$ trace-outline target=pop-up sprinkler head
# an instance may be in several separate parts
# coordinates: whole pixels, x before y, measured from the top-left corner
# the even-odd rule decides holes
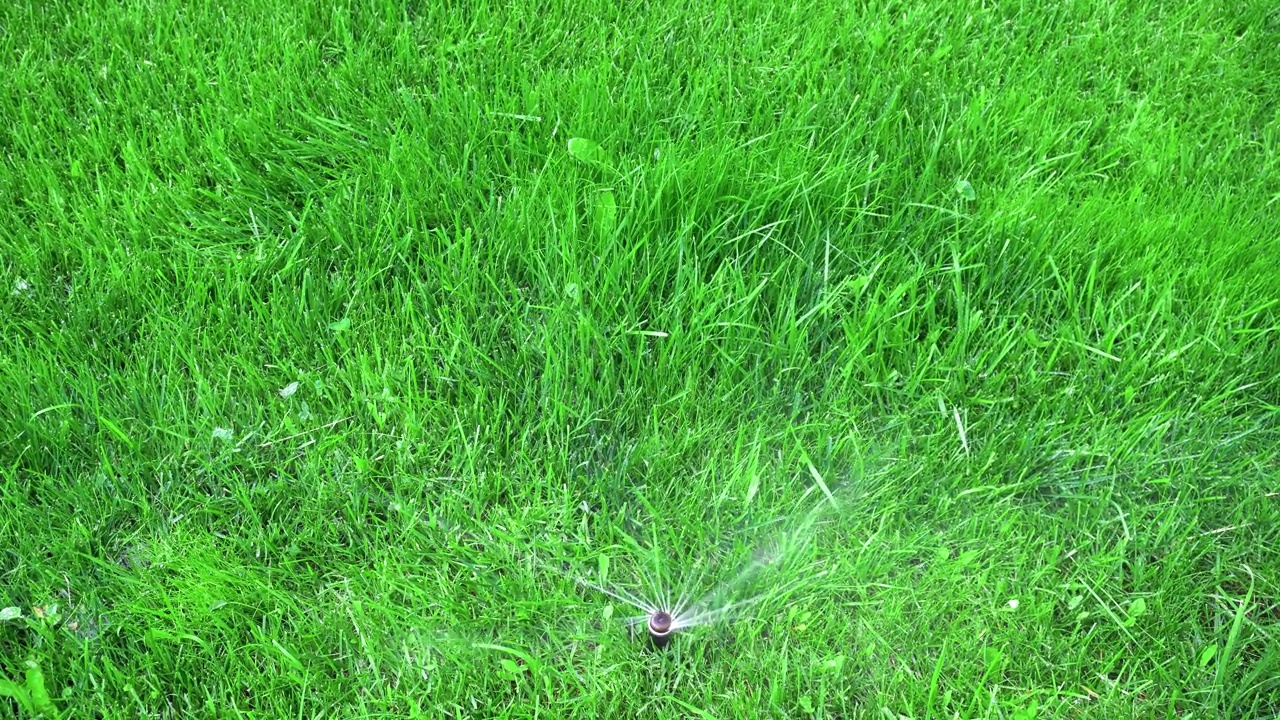
[[[655,647],[662,648],[668,644],[672,636],[674,619],[671,614],[662,610],[660,610],[651,614],[648,619],[647,628],[650,638]]]

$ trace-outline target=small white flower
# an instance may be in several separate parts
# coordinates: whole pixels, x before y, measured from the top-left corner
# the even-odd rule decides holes
[[[1010,609],[1016,610],[1019,606],[1019,600],[1015,598],[1016,599],[1010,599],[1007,604]]]
[[[280,397],[287,399],[296,393],[299,387],[299,383],[295,381],[287,385],[279,391]]]

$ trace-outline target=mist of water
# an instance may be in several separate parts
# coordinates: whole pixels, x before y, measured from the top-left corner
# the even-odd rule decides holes
[[[640,573],[639,589],[628,589],[616,583],[593,582],[581,577],[575,577],[577,582],[643,613],[623,620],[628,627],[641,624],[662,610],[673,615],[672,631],[737,619],[771,598],[781,597],[826,574],[813,562],[802,562],[809,551],[824,507],[820,506],[796,521],[781,523],[792,527],[748,546],[750,559],[738,565],[731,575],[707,587],[706,582],[716,574],[710,557],[678,558],[658,548],[656,542],[641,550],[648,555],[653,571]],[[668,566],[687,568],[680,578],[672,577],[662,569]]]

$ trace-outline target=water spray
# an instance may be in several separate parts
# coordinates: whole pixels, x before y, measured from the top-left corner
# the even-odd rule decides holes
[[[695,586],[702,584],[710,569],[701,562],[701,571],[685,577],[678,597],[674,597],[662,577],[666,553],[657,548],[656,543],[647,550],[636,548],[646,554],[652,553],[656,573],[647,581],[648,589],[630,591],[616,584],[604,585],[593,583],[579,576],[573,577],[577,582],[638,610],[644,614],[627,618],[624,624],[634,629],[642,624],[650,644],[657,649],[666,649],[677,632],[702,625],[708,625],[735,618],[750,608],[770,598],[783,597],[801,585],[826,575],[826,570],[818,570],[819,562],[813,561],[802,567],[791,567],[809,547],[824,508],[820,506],[805,515],[799,523],[756,546],[752,553],[754,557],[729,578],[718,583],[705,592],[697,593]],[[762,572],[775,573],[782,566],[787,566],[792,579],[765,589],[755,588]],[[834,499],[823,485],[831,506],[836,507]]]
[[[674,599],[668,594],[658,591],[659,598],[655,602],[617,586],[602,586],[577,577],[579,583],[639,610],[645,614],[628,618],[624,624],[633,627],[643,625],[651,645],[658,649],[666,648],[676,633],[693,627],[712,624],[733,618],[754,605],[823,575],[825,571],[808,574],[801,572],[799,577],[771,591],[760,592],[741,599],[733,599],[743,587],[751,583],[762,569],[776,567],[784,548],[793,554],[799,545],[786,543],[787,537],[783,536],[782,543],[773,545],[770,550],[749,563],[735,575],[700,596],[693,594],[693,589],[687,586],[678,599]]]

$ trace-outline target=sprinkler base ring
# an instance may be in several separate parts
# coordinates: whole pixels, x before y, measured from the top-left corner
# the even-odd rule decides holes
[[[651,641],[655,647],[662,648],[668,644],[674,631],[673,627],[674,619],[667,611],[657,611],[650,616],[647,623],[647,630]]]

